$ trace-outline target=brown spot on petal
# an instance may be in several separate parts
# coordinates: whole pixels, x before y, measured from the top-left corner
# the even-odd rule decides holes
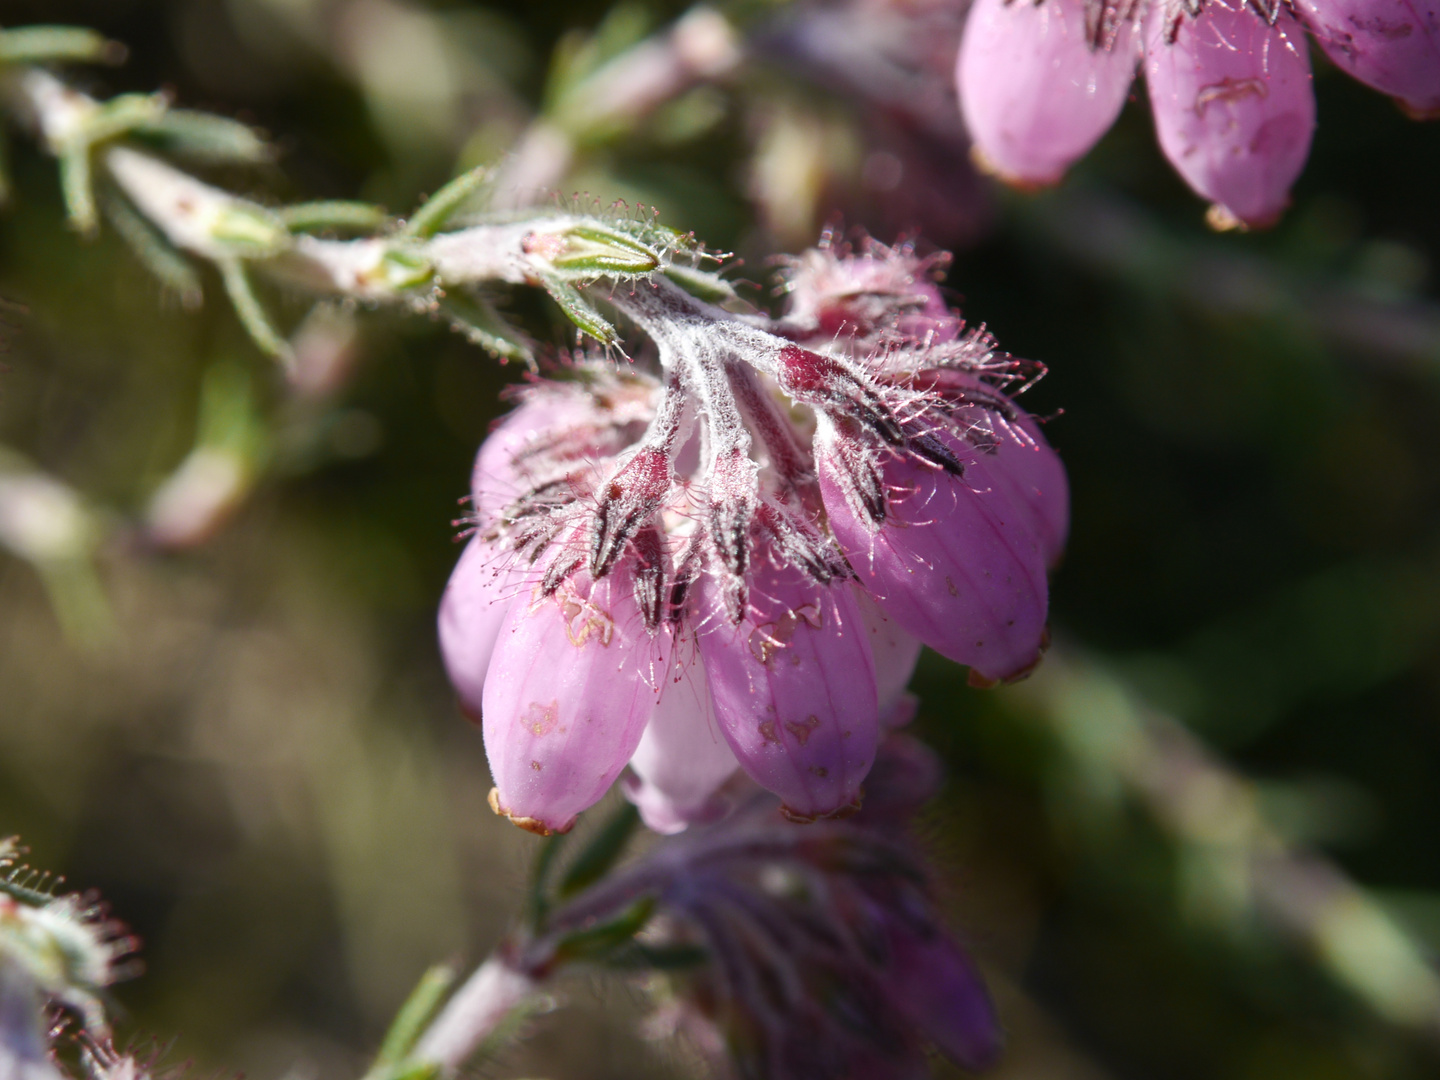
[[[531,702],[522,716],[521,721],[522,726],[536,737],[543,737],[555,728],[558,718],[558,700],[553,700],[547,706],[537,702]]]
[[[774,720],[766,720],[759,724],[757,729],[759,733],[766,742],[779,744],[780,742],[776,728],[776,724]]]
[[[801,812],[782,804],[779,811],[785,819],[795,824],[811,824],[819,820],[841,820],[852,816],[860,810],[863,796],[863,791],[855,797],[852,801],[826,813],[815,813]]]
[[[1226,77],[1219,82],[1202,87],[1196,94],[1194,106],[1197,115],[1203,117],[1208,107],[1215,102],[1230,104],[1238,102],[1249,96],[1255,96],[1262,99],[1268,96],[1268,87],[1262,78],[1234,78]]]
[[[811,773],[819,778],[824,779],[828,777],[828,768],[816,765],[818,766],[811,766],[809,770]]]
[[[808,604],[783,614],[775,621],[758,625],[751,633],[748,644],[753,655],[763,664],[768,664],[777,651],[786,647],[790,641],[797,627],[803,622],[818,630],[823,627],[823,613],[816,605]]]
[[[537,773],[543,771],[543,765],[540,761],[531,759],[530,766]]]
[[[819,717],[811,713],[804,721],[787,721],[784,726],[796,739],[802,747],[806,745],[811,735],[820,725]]]
[[[953,597],[958,597],[958,591],[950,575],[946,575],[944,580],[950,595]]]
[[[514,815],[501,804],[498,788],[492,787],[488,796],[488,801],[492,811],[498,815],[506,818],[519,828],[540,836],[549,836],[553,832],[565,834],[573,827],[574,819],[561,828],[552,830],[548,825],[536,818]]]
[[[992,689],[1000,685],[1000,680],[992,678],[982,674],[973,668],[968,672],[967,682],[970,687],[981,689]]]
[[[602,646],[609,646],[614,635],[614,621],[607,611],[571,593],[561,601],[561,609],[565,620],[567,637],[578,648],[583,647],[592,636],[596,636]]]

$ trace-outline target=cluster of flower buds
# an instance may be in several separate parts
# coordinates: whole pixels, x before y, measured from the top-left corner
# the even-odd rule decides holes
[[[62,1076],[50,1057],[48,1005],[62,1005],[80,1017],[86,1037],[96,1045],[108,1045],[109,1034],[100,991],[127,973],[123,961],[133,951],[135,942],[93,897],[53,894],[54,880],[18,862],[21,850],[13,839],[0,839],[0,1075],[10,1080],[61,1080]]]
[[[973,680],[987,684],[1022,676],[1038,661],[1045,639],[1048,571],[1068,529],[1068,490],[1060,462],[1012,397],[1038,370],[1001,352],[945,306],[932,277],[938,262],[867,241],[856,251],[829,238],[788,271],[789,311],[781,320],[732,315],[657,277],[616,286],[610,301],[643,330],[654,347],[623,371],[597,359],[578,360],[518,393],[520,403],[482,446],[473,475],[473,537],[441,602],[440,637],[448,669],[469,714],[483,724],[496,810],[532,832],[564,831],[631,765],[626,787],[650,826],[669,833],[722,811],[721,786],[738,768],[779,796],[792,820],[810,821],[854,812],[883,728],[909,716],[903,694],[922,642],[971,668]]]
[[[1217,227],[1270,225],[1279,217],[1308,155],[1316,116],[1305,30],[1337,66],[1359,80],[1393,97],[1416,118],[1440,116],[1440,6],[1433,0],[1077,0],[976,0],[969,17],[956,69],[962,106],[982,166],[1008,180],[1028,186],[1055,183],[1072,163],[1085,154],[1116,119],[1142,63],[1160,146],[1173,166],[1197,193],[1212,203],[1210,222]]]
[[[1002,1044],[995,1013],[974,963],[939,922],[921,865],[906,836],[909,819],[938,788],[942,771],[932,750],[898,732],[881,741],[865,806],[856,816],[803,830],[786,827],[772,796],[737,778],[736,807],[723,821],[694,828],[601,878],[546,915],[540,926],[505,951],[507,970],[541,977],[567,958],[603,946],[603,963],[648,973],[658,1010],[649,1028],[658,1036],[677,1032],[735,1066],[738,1075],[757,1080],[912,1080],[930,1075],[923,1050],[931,1044],[962,1068],[980,1069],[994,1060]]]

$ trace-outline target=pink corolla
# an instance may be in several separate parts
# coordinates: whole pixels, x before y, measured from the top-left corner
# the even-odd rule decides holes
[[[933,279],[938,261],[867,242],[858,253],[829,239],[789,268],[790,311],[778,321],[736,317],[661,282],[612,298],[656,345],[654,361],[618,370],[602,359],[577,360],[519,392],[520,404],[483,444],[472,480],[473,535],[455,570],[439,612],[442,651],[464,709],[483,726],[496,810],[532,832],[563,832],[619,778],[651,828],[670,833],[723,814],[738,772],[778,795],[790,819],[810,822],[855,812],[882,732],[914,711],[904,691],[923,642],[972,668],[972,680],[987,684],[1023,676],[1038,660],[1046,639],[1047,571],[1063,545],[1069,515],[1064,468],[1014,398],[1039,369],[1003,354],[946,307]]]
[[[1216,227],[1271,225],[1283,212],[1309,152],[1316,116],[1305,30],[1341,69],[1393,97],[1413,116],[1433,116],[1440,110],[1440,2],[1431,0],[977,0],[970,12],[956,67],[961,105],[980,165],[1022,187],[1053,184],[1094,145],[1119,115],[1137,69],[1143,69],[1158,139],[1167,158],[1194,191],[1212,204],[1210,220]]]

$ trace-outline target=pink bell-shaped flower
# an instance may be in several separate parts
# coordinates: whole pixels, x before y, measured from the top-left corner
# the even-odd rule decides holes
[[[820,482],[832,530],[863,583],[875,594],[883,610],[908,631],[945,656],[970,666],[983,683],[1015,678],[1031,670],[1043,648],[1048,591],[1043,543],[1025,524],[1025,518],[991,476],[978,451],[953,438],[949,444],[964,466],[965,476],[955,476],[934,465],[891,454],[880,467],[886,506],[881,524],[866,513],[856,479],[846,465],[853,455],[840,445],[846,435],[823,427],[816,447]]]
[[[625,780],[624,793],[637,807],[646,825],[657,833],[672,834],[690,825],[712,820],[726,809],[716,792],[736,771],[739,765],[716,719],[703,662],[694,641],[688,638],[674,647],[674,668],[662,688],[657,706],[629,763],[633,775]]]
[[[1290,189],[1305,164],[1315,124],[1315,106],[1306,41],[1296,20],[1283,7],[1273,25],[1258,17],[1243,0],[1207,0],[1199,15],[1172,19],[1169,4],[1153,3],[1146,19],[1146,77],[1158,139],[1168,160],[1197,193],[1212,202],[1211,224],[1263,227],[1274,223],[1288,205]]]
[[[517,596],[529,593],[529,576],[514,568],[513,557],[498,552],[483,540],[476,538],[469,542],[454,570],[441,600],[438,623],[439,638],[443,660],[464,712],[475,722],[480,722],[484,686],[500,630]]]
[[[970,11],[957,63],[957,78],[961,107],[980,165],[1007,181],[1026,186],[1053,184],[1095,144],[1116,119],[1126,99],[1139,60],[1140,34],[1131,17],[1120,19],[1111,27],[1088,27],[1086,0],[976,0]]]
[[[845,812],[857,804],[861,783],[873,762],[879,731],[875,668],[861,614],[847,584],[822,587],[792,566],[761,562],[749,591],[749,608],[737,626],[727,620],[723,589],[707,579],[702,585],[701,610],[707,614],[699,639],[719,725],[743,769],[756,781],[781,797],[786,814],[796,820],[812,820]]]
[[[908,710],[897,710],[916,667],[923,643],[901,627],[897,621],[888,615],[873,597],[862,591],[856,591],[856,601],[867,636],[875,668],[879,716],[889,725],[893,715],[908,715]]]
[[[540,598],[521,597],[512,605],[500,632],[484,688],[482,712],[486,750],[495,784],[491,805],[521,827],[544,834],[568,831],[579,812],[594,804],[606,792],[634,752],[657,706],[669,658],[665,634],[650,635],[635,600],[631,568],[627,561],[597,583],[582,567],[571,574],[552,595]]]
[[[956,431],[970,435],[981,450],[987,477],[997,493],[1007,499],[1019,519],[1040,542],[1047,566],[1054,566],[1062,555],[1069,530],[1069,485],[1062,462],[1044,438],[1035,419],[1016,410],[1009,416],[995,416],[973,401],[986,391],[978,377],[961,373],[941,372],[932,374],[933,385],[949,398],[967,402],[952,411],[949,418]]]
[[[982,683],[1018,676],[1035,663],[1044,639],[1046,570],[1064,541],[1068,508],[1063,469],[1013,395],[1043,370],[1003,353],[944,304],[935,275],[944,258],[867,242],[859,253],[832,238],[791,265],[792,310],[781,320],[738,319],[659,281],[610,296],[656,345],[655,363],[617,369],[598,358],[569,358],[553,379],[534,381],[477,455],[472,499],[475,533],[447,588],[439,622],[445,662],[468,714],[480,716],[495,786],[494,809],[536,833],[563,831],[630,765],[624,788],[652,829],[670,833],[721,815],[745,787],[730,782],[738,771],[778,795],[791,820],[815,822],[855,811],[882,732],[911,718],[916,702],[905,690],[923,641],[968,664]]]
[[[1413,117],[1427,119],[1440,117],[1440,3],[1435,0],[1292,0],[1297,14],[1332,62],[1358,80],[1397,99]]]

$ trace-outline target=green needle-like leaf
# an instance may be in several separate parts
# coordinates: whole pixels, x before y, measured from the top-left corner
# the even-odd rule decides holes
[[[96,231],[98,220],[93,189],[89,145],[81,144],[72,147],[68,147],[59,154],[58,161],[62,194],[70,224],[78,231],[87,236],[92,235]]]
[[[176,295],[187,310],[196,308],[202,303],[203,291],[199,275],[193,265],[157,230],[118,195],[107,194],[102,197],[101,206],[106,218],[143,264],[165,287]]]
[[[193,110],[171,109],[155,120],[139,126],[135,134],[163,150],[203,162],[220,163],[256,164],[268,161],[273,157],[272,149],[256,131],[248,125],[231,119]]]
[[[289,371],[294,365],[294,354],[288,342],[274,327],[254,291],[243,261],[236,258],[222,259],[217,263],[231,301],[242,324],[261,351],[278,359]]]
[[[457,977],[455,970],[448,965],[440,964],[431,967],[426,971],[401,1008],[387,1033],[370,1072],[371,1077],[388,1073],[407,1059]]]
[[[117,64],[124,60],[126,53],[124,46],[107,38],[95,31],[86,28],[42,25],[0,31],[0,63],[42,63],[64,61],[95,62]]]
[[[572,896],[597,881],[609,871],[623,852],[639,821],[638,811],[633,804],[625,802],[594,835],[571,864],[559,885],[558,894],[561,898]]]
[[[618,949],[629,944],[633,938],[648,922],[656,907],[656,902],[651,896],[639,898],[614,919],[567,935],[557,945],[555,956],[557,961],[562,963],[580,960],[601,960]]]
[[[603,317],[582,293],[563,278],[553,273],[540,273],[541,283],[569,319],[580,329],[608,348],[619,346],[619,334],[615,327]]]
[[[494,172],[487,167],[479,167],[454,178],[430,197],[412,216],[402,231],[402,235],[423,239],[429,238],[439,232],[458,210],[487,184]]]
[[[377,230],[384,226],[389,218],[382,207],[358,201],[330,200],[301,203],[281,208],[277,212],[280,219],[291,232],[311,232],[335,229],[367,232]]]
[[[657,252],[623,233],[595,222],[568,227],[558,238],[561,242],[558,251],[546,260],[553,267],[569,276],[588,278],[603,274],[639,275],[648,273],[660,267],[660,258]]]
[[[453,328],[503,362],[514,360],[523,362],[533,369],[537,366],[534,353],[524,334],[509,324],[484,297],[470,297],[451,295],[440,301],[440,310]]]
[[[672,264],[664,268],[663,273],[674,283],[696,298],[715,304],[723,304],[729,301],[739,301],[741,298],[729,282],[715,273],[677,264]]]

